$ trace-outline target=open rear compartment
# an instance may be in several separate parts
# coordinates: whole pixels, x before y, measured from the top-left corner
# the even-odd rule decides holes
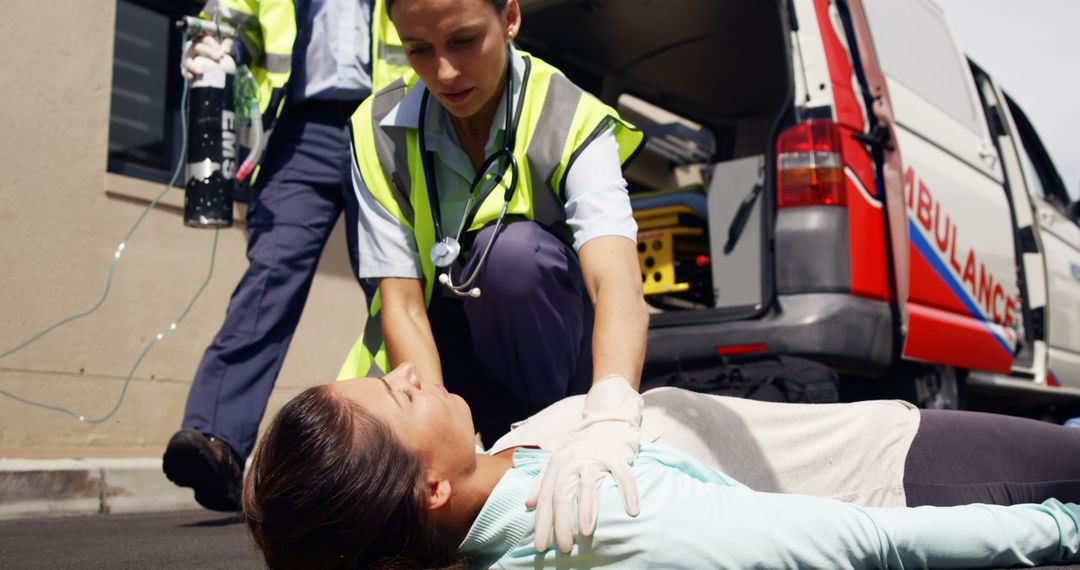
[[[671,360],[652,351],[657,330],[759,318],[768,310],[775,293],[772,253],[773,172],[775,131],[792,106],[791,63],[786,1],[755,0],[525,0],[520,47],[561,68],[575,83],[596,95],[650,135],[646,146],[626,172],[639,229],[639,256],[646,299],[653,310],[649,360]]]

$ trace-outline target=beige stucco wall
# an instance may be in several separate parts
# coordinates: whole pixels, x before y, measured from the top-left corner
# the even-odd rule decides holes
[[[115,0],[16,0],[5,3],[5,17],[0,20],[0,348],[1,354],[63,318],[91,308],[102,295],[109,265],[120,240],[162,186],[106,173]],[[124,251],[107,300],[95,314],[60,329],[22,350],[0,360],[0,390],[95,418],[105,415],[119,398],[123,381],[146,344],[179,316],[207,275],[214,232],[183,227],[180,214],[182,192],[172,189],[162,205],[150,212]],[[229,295],[246,267],[244,227],[240,225],[221,231],[212,281],[179,328],[151,351],[139,367],[118,412],[103,425],[84,425],[69,416],[28,406],[0,394],[0,457],[85,455],[157,455],[180,423],[187,392],[199,358],[221,323]],[[340,224],[325,253],[306,309],[271,402],[269,414],[303,387],[332,379],[363,322],[363,295],[351,276]]]

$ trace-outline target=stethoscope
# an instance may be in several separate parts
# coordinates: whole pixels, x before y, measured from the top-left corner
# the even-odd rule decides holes
[[[427,150],[425,140],[425,122],[430,92],[425,89],[420,106],[419,141],[426,184],[435,227],[436,241],[430,251],[430,257],[435,266],[441,269],[437,280],[456,296],[478,298],[481,293],[480,288],[473,286],[483,266],[498,233],[509,205],[517,188],[518,174],[518,164],[513,152],[514,143],[512,98],[513,86],[511,63],[513,58],[511,53],[507,66],[507,82],[505,100],[505,122],[503,143],[501,148],[486,158],[476,173],[469,188],[469,196],[455,236],[444,235],[441,226],[441,214],[432,153]],[[490,237],[471,274],[467,277],[463,274],[458,277],[462,280],[455,284],[451,274],[451,267],[461,254],[461,237],[468,223],[474,216],[473,208],[481,203],[479,189],[489,171],[503,159],[509,163],[511,179],[504,192],[504,201]],[[503,177],[499,176],[493,183],[497,184]]]

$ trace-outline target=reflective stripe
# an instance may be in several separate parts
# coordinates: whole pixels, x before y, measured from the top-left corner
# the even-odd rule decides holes
[[[382,376],[390,369],[387,355],[385,350],[384,339],[381,324],[381,295],[377,290],[370,301],[370,310],[361,338],[354,344],[337,376],[337,380],[346,380],[359,377],[372,376]]]
[[[565,76],[558,75],[551,78],[541,112],[541,124],[529,143],[528,156],[533,188],[541,189],[534,193],[533,213],[536,221],[550,225],[565,221],[564,201],[558,199],[552,184],[552,178],[557,167],[561,161],[573,118],[582,94],[581,90],[572,84]]]
[[[203,19],[213,20],[214,12],[216,10],[220,18],[232,24],[238,33],[238,40],[251,55],[261,53],[262,49],[260,25],[258,17],[252,13],[246,12],[243,7],[230,5],[230,0],[221,1],[217,0],[209,0],[198,16]],[[237,63],[248,63],[248,61],[241,59]]]
[[[371,44],[372,54],[372,93],[376,93],[400,78],[414,73],[408,63],[395,28],[386,12],[384,0],[375,0],[373,7],[372,20],[372,36],[373,40]]]
[[[377,354],[383,346],[384,342],[384,337],[381,322],[381,309],[368,316],[363,333],[364,346],[371,355]],[[364,376],[381,376],[387,372],[373,359],[369,368]]]
[[[388,113],[403,99],[406,92],[404,81],[400,78],[384,90],[373,101],[371,118],[373,126],[374,143],[379,162],[383,164],[407,164],[408,149],[404,129],[398,128],[385,129],[379,126]],[[415,216],[410,200],[411,190],[411,178],[407,168],[398,168],[389,173],[394,191],[393,195],[398,204],[405,219],[409,226],[413,228]]]
[[[266,70],[271,73],[289,73],[291,70],[291,54],[279,54],[267,53],[265,55],[264,62]]]
[[[246,25],[251,25],[248,20],[253,20],[255,25],[252,25],[253,28],[257,27],[258,19],[252,12],[247,12],[241,6],[230,5],[230,1],[210,0],[206,3],[200,14],[200,18],[212,20],[214,10],[217,10],[221,18],[225,19],[239,29]]]
[[[254,15],[232,10],[224,16],[233,23],[237,30],[251,31],[260,29],[260,23],[258,17]]]
[[[386,43],[380,39],[378,46],[379,53],[383,62],[392,66],[409,67],[409,64],[402,45],[391,45]]]
[[[577,148],[573,152],[565,163],[565,167],[556,192],[561,199],[565,200],[565,194],[566,174],[576,161],[578,157],[585,148],[611,126],[611,121],[606,119],[599,122]]]

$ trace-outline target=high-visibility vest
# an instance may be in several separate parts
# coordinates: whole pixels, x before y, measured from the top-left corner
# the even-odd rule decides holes
[[[507,208],[507,215],[526,218],[556,229],[565,223],[565,175],[583,148],[611,127],[618,144],[620,162],[625,166],[644,143],[644,134],[620,118],[616,111],[576,86],[554,67],[526,53],[518,51],[525,63],[522,92],[514,113],[516,135],[513,147],[519,170],[517,189]],[[417,129],[383,128],[378,125],[415,84],[415,76],[400,79],[363,103],[352,117],[355,160],[368,191],[388,212],[413,233],[422,267],[422,285],[426,304],[430,302],[437,272],[428,254],[436,239],[433,216],[422,160]],[[378,375],[390,371],[380,322],[381,296],[377,293],[372,300],[365,329],[353,347],[339,373],[339,379]],[[504,202],[503,185],[509,184],[510,172],[507,166],[497,191],[489,184],[467,232],[478,231],[496,220]]]
[[[209,19],[213,9],[217,9],[220,17],[230,22],[237,30],[240,41],[248,57],[242,59],[248,65],[257,86],[257,94],[265,129],[269,131],[282,110],[285,96],[285,87],[290,77],[292,54],[297,32],[295,8],[293,0],[216,0],[208,3],[201,16]]]
[[[392,22],[385,8],[385,0],[376,0],[373,10],[372,19],[372,75],[373,93],[378,92],[400,78],[414,73],[407,61],[401,41]]]
[[[257,94],[264,131],[268,137],[284,108],[286,89],[290,76],[293,50],[297,33],[295,8],[293,0],[210,0],[201,16],[209,19],[211,10],[217,8],[221,17],[233,24],[249,57],[247,63],[257,86]],[[371,35],[372,59],[372,92],[376,92],[411,70],[404,58],[400,40],[386,12],[384,0],[374,0]]]

